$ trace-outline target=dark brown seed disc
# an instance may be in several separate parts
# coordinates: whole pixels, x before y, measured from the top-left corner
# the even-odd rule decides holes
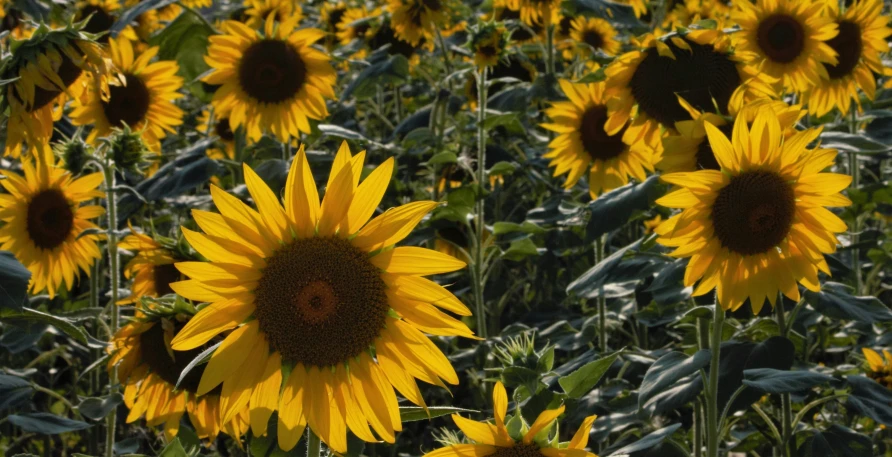
[[[698,170],[704,169],[707,170],[720,170],[721,168],[715,156],[707,137],[704,137],[698,146],[696,154],[696,165]],[[729,124],[724,126],[719,127],[719,129],[726,137],[730,137],[733,129],[732,125]]]
[[[326,367],[342,363],[369,349],[381,333],[390,307],[385,292],[385,285],[377,268],[368,261],[368,254],[352,246],[349,241],[339,238],[318,238],[299,239],[283,247],[270,258],[255,291],[255,315],[263,332],[272,346],[285,360],[310,366]]]
[[[109,122],[112,127],[122,127],[126,124],[131,127],[137,127],[146,117],[151,101],[151,95],[148,88],[140,77],[130,74],[123,74],[127,85],[109,85],[110,95],[108,101],[101,101],[102,108]]]
[[[796,207],[793,189],[782,177],[771,171],[758,170],[745,172],[732,178],[728,185],[720,190],[712,208],[712,219],[715,233],[723,247],[742,255],[752,255],[764,253],[776,247],[788,234],[792,224]]]
[[[80,20],[90,17],[85,26],[84,31],[95,34],[103,34],[97,41],[103,43],[107,43],[109,39],[109,31],[115,22],[116,19],[101,7],[94,5],[88,5],[81,9],[79,16]]]
[[[182,279],[179,271],[174,264],[165,264],[161,265],[153,265],[153,281],[156,292],[159,297],[169,294],[174,293],[173,289],[169,286],[172,282],[176,282]]]
[[[840,21],[838,25],[839,27],[839,34],[826,42],[833,50],[837,52],[838,64],[836,65],[825,64],[825,67],[831,79],[837,79],[851,74],[860,61],[863,47],[861,35],[861,29],[858,24],[850,21]]]
[[[63,51],[61,54],[61,62],[59,67],[56,71],[56,74],[63,83],[66,88],[76,81],[82,73],[82,69],[75,64]],[[30,112],[36,111],[52,102],[63,91],[59,90],[49,90],[35,85],[34,92],[34,103],[30,106],[25,107]]]
[[[436,235],[440,238],[461,247],[468,247],[470,244],[469,240],[465,232],[457,227],[449,226],[436,230]]]
[[[740,78],[735,64],[727,54],[716,51],[712,46],[699,44],[686,40],[692,51],[680,48],[670,41],[666,43],[676,58],[672,58],[660,56],[655,48],[649,48],[630,81],[632,95],[642,111],[667,127],[674,128],[675,122],[691,119],[690,114],[679,104],[678,95],[694,107],[703,112],[715,112],[717,107],[721,113],[727,113],[727,107],[733,93],[740,86]]]
[[[388,23],[384,23],[369,40],[369,47],[372,49],[378,49],[387,46],[387,51],[388,55],[401,55],[407,58],[411,57],[417,49],[409,43],[398,38]],[[423,45],[424,41],[423,39],[419,42],[419,46]]]
[[[603,105],[594,105],[586,110],[583,114],[579,128],[583,148],[592,160],[608,160],[617,157],[625,151],[626,145],[622,142],[622,137],[626,129],[625,125],[616,135],[608,135],[604,129],[604,125],[607,120],[607,107]]]
[[[74,214],[71,204],[60,190],[54,189],[47,189],[35,195],[28,204],[27,219],[27,231],[30,238],[35,245],[40,248],[50,250],[60,245],[71,235],[74,219]]]
[[[221,118],[216,121],[214,129],[216,134],[224,141],[230,142],[235,140],[235,135],[231,128],[229,118],[225,117],[226,118]]]
[[[583,42],[587,44],[596,50],[601,49],[604,44],[604,37],[598,31],[594,30],[587,30],[583,35]]]
[[[141,359],[143,363],[147,364],[152,372],[166,382],[175,387],[182,372],[190,362],[202,352],[207,347],[201,347],[187,351],[172,351],[165,341],[165,334],[162,322],[158,321],[148,330],[139,334]],[[196,393],[206,364],[200,364],[188,372],[180,385],[181,389],[191,393]],[[185,325],[175,322],[173,335],[175,334]],[[222,386],[218,386],[212,393],[219,393]]]
[[[771,60],[778,63],[788,63],[792,62],[801,55],[805,48],[805,32],[801,23],[795,18],[786,14],[775,14],[764,19],[759,23],[757,31],[757,44],[764,54]]]
[[[538,446],[519,443],[511,447],[496,447],[496,451],[489,457],[544,457]]]
[[[275,39],[264,39],[254,43],[246,49],[238,66],[238,77],[241,88],[251,97],[262,103],[280,103],[289,100],[297,94],[306,82],[307,72],[306,66],[297,50],[290,44],[284,41]]]

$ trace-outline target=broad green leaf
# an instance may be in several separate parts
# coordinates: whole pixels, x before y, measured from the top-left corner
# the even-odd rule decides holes
[[[559,378],[559,383],[565,393],[572,398],[578,398],[583,396],[594,388],[623,351],[621,350],[589,363],[581,367],[568,375]]]

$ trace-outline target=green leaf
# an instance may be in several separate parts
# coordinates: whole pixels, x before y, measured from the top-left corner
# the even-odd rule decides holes
[[[73,338],[80,343],[86,345],[92,345],[83,329],[76,326],[71,320],[29,308],[22,308],[21,313],[4,313],[0,316],[1,320],[38,322],[53,326],[67,335]]]
[[[797,392],[815,387],[833,380],[832,376],[820,373],[805,371],[794,371],[778,370],[770,368],[753,369],[745,370],[743,384],[747,386],[763,392],[776,394]]]
[[[456,154],[448,151],[444,151],[434,155],[427,162],[427,164],[432,165],[451,164],[457,162],[458,158]]]
[[[525,132],[525,130],[516,112],[503,112],[488,110],[487,111],[486,117],[483,124],[484,124],[485,129],[490,130],[500,126],[505,128],[510,133],[518,134]]]
[[[648,368],[639,390],[638,400],[639,410],[642,410],[650,399],[661,393],[667,388],[674,385],[680,380],[694,373],[707,366],[710,362],[710,349],[702,349],[689,357],[684,353],[672,351],[664,355]]]
[[[623,349],[597,360],[589,363],[569,374],[559,378],[559,384],[567,395],[572,398],[579,398],[586,394],[594,388],[623,351]]]
[[[568,285],[566,290],[568,294],[574,294],[579,297],[590,298],[598,297],[599,289],[606,284],[612,272],[620,264],[627,252],[636,249],[641,243],[641,239],[618,250],[588,270]]]
[[[355,92],[355,97],[359,99],[372,97],[376,92],[375,88],[379,85],[397,84],[403,82],[408,78],[409,68],[408,60],[403,56],[399,54],[395,54],[372,64],[361,72],[357,76],[344,90],[341,94],[340,101],[348,100]]]
[[[7,308],[20,311],[27,297],[27,290],[31,275],[30,271],[26,268],[8,251],[0,251],[0,309]]]
[[[526,221],[521,224],[510,222],[496,222],[493,227],[493,231],[494,235],[503,235],[511,233],[520,232],[531,234],[541,234],[546,233],[545,229],[531,222]]]
[[[861,375],[856,376],[850,375],[845,378],[847,382],[852,389],[850,394],[847,399],[846,407],[863,416],[869,417],[875,421],[888,427],[892,425],[892,392],[884,386],[871,379]]]
[[[400,412],[400,417],[402,422],[409,422],[425,420],[442,416],[460,413],[476,413],[477,411],[468,409],[453,407],[428,407],[426,411],[423,407],[410,406],[402,406],[399,408]]]
[[[123,402],[123,396],[119,393],[115,393],[109,396],[99,398],[91,397],[83,399],[77,407],[78,410],[83,416],[93,420],[101,420],[107,417],[111,411]]]
[[[892,149],[889,145],[878,142],[863,134],[853,134],[842,132],[825,132],[820,135],[821,143],[822,148],[835,149],[845,152],[864,154],[878,154],[886,152]]]
[[[48,413],[39,412],[16,415],[12,415],[8,416],[8,421],[26,432],[30,432],[51,435],[86,429],[93,426],[85,422],[74,420]]]
[[[603,194],[589,204],[590,217],[586,230],[586,237],[588,241],[593,241],[602,235],[625,225],[636,211],[647,211],[656,199],[664,193],[666,187],[660,183],[657,175],[652,175],[643,182],[639,183],[631,183]]]
[[[185,450],[180,442],[179,438],[174,438],[169,444],[162,449],[158,455],[158,457],[186,457],[187,455]]]
[[[531,239],[527,238],[523,238],[523,239],[512,241],[508,249],[504,251],[500,256],[504,259],[514,261],[520,261],[528,257],[539,255],[539,249]]]
[[[650,449],[660,444],[681,427],[680,423],[660,429],[649,434],[637,441],[621,448],[613,452],[610,456],[630,455],[634,453]]]
[[[369,141],[366,137],[359,133],[334,124],[319,124],[318,128],[324,135],[353,140],[366,142]]]
[[[28,399],[33,392],[31,385],[28,381],[19,377],[10,375],[0,374],[0,411],[14,407]]]
[[[153,46],[159,46],[158,60],[175,60],[179,66],[179,74],[189,82],[195,79],[210,69],[204,58],[207,53],[208,43],[208,38],[217,33],[202,17],[191,11],[185,11],[160,32],[149,40],[149,44]]]
[[[213,354],[216,349],[222,344],[222,340],[204,350],[191,361],[187,365],[180,374],[176,386],[178,388],[189,372],[199,365],[207,363],[207,362]]]
[[[854,297],[849,292],[850,288],[843,284],[832,282],[825,282],[820,292],[805,291],[805,298],[807,303],[820,313],[833,319],[852,320],[867,324],[892,321],[892,311],[877,298],[872,296]]]

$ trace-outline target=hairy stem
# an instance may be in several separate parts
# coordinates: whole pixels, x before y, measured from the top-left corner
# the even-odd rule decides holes
[[[716,296],[713,324],[712,337],[710,346],[711,352],[711,361],[708,382],[706,412],[708,428],[707,429],[707,457],[719,457],[719,435],[721,432],[721,424],[719,423],[718,408],[718,399],[720,352],[722,339],[722,333],[724,317],[724,312]]]
[[[486,326],[486,310],[484,294],[485,282],[484,254],[485,248],[484,244],[485,222],[485,202],[481,195],[477,199],[475,206],[475,221],[476,239],[474,257],[474,287],[477,322],[477,330],[478,336],[485,338],[489,332]],[[482,194],[486,178],[485,173],[486,134],[485,123],[485,109],[487,101],[487,89],[486,85],[487,75],[487,67],[481,67],[478,73],[477,84],[477,143],[476,182]]]

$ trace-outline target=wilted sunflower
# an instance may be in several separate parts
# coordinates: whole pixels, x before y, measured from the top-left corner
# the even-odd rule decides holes
[[[708,123],[704,124],[710,144],[720,169],[668,174],[662,176],[663,181],[681,187],[656,201],[659,205],[683,210],[657,227],[658,243],[677,248],[670,255],[690,258],[684,277],[684,285],[695,286],[694,295],[702,295],[715,288],[721,308],[735,310],[749,298],[754,311],[757,315],[767,297],[773,306],[779,291],[794,301],[800,298],[797,281],[810,290],[820,291],[819,270],[830,274],[823,254],[835,252],[837,241],[835,234],[846,231],[846,223],[824,207],[848,206],[851,202],[838,192],[848,186],[852,178],[846,175],[820,172],[834,163],[838,151],[825,149],[807,149],[807,145],[818,138],[821,128],[797,132],[786,138],[774,110],[766,107],[756,113],[751,127],[743,115],[736,118],[730,141],[718,128]]]
[[[467,438],[476,444],[453,444],[425,454],[424,457],[486,457],[490,456],[505,457],[598,457],[594,454],[586,451],[591,427],[597,416],[592,415],[585,418],[569,443],[555,444],[557,439],[549,439],[555,422],[565,409],[563,405],[556,409],[545,409],[531,425],[527,425],[519,414],[519,408],[517,414],[522,424],[520,429],[513,433],[505,424],[513,418],[507,417],[508,401],[507,393],[502,383],[497,381],[493,391],[494,424],[466,419],[454,413],[451,418]]]
[[[497,65],[503,56],[507,42],[505,29],[500,25],[490,22],[483,24],[471,34],[470,43],[471,48],[474,54],[474,61],[477,66],[481,68],[486,67],[493,67]]]
[[[892,389],[892,354],[887,350],[883,349],[883,356],[872,349],[863,346],[862,352],[867,362],[868,366],[867,376],[890,389]]]
[[[329,63],[329,57],[310,46],[325,35],[323,31],[310,28],[295,30],[299,18],[292,18],[277,24],[270,15],[265,24],[263,34],[235,21],[225,21],[221,28],[224,34],[210,37],[210,45],[205,60],[213,69],[212,73],[202,79],[205,83],[221,86],[214,95],[212,104],[219,115],[229,117],[231,130],[235,131],[238,127],[243,126],[249,139],[257,142],[266,131],[271,132],[282,141],[311,132],[309,119],[320,120],[328,116],[325,98],[334,98],[333,85],[336,79],[336,72]]]
[[[419,46],[423,40],[433,45],[434,39],[434,27],[445,30],[450,24],[450,0],[388,0],[388,10],[391,16],[391,23],[397,37],[415,46]]]
[[[607,120],[607,100],[604,83],[576,84],[566,80],[559,80],[560,86],[569,100],[554,102],[545,112],[552,121],[541,126],[558,134],[549,144],[550,151],[542,157],[550,159],[549,167],[555,167],[554,176],[568,173],[564,187],[570,189],[588,171],[590,195],[594,199],[603,191],[608,191],[628,183],[630,176],[642,182],[646,177],[646,170],[653,171],[652,158],[653,150],[641,142],[631,146],[623,141],[624,128],[612,135],[606,132],[605,127]]]
[[[61,118],[62,108],[69,98],[78,98],[90,83],[98,85],[97,91],[107,93],[107,65],[103,58],[102,48],[73,26],[62,29],[51,30],[42,24],[29,39],[13,47],[12,55],[4,62],[0,76],[3,80],[17,80],[6,85],[6,95],[2,101],[10,109],[6,131],[7,135],[4,154],[18,157],[23,143],[27,141],[29,148],[39,151],[48,162],[52,153],[48,145],[53,132],[53,122]],[[87,74],[95,74],[95,78],[89,79]]]
[[[221,214],[193,210],[193,216],[205,234],[182,229],[188,243],[211,262],[178,262],[177,268],[192,279],[172,284],[174,291],[189,299],[212,302],[182,329],[171,343],[175,350],[193,350],[224,330],[234,329],[209,361],[197,391],[200,395],[222,384],[222,414],[224,422],[242,408],[249,405],[251,428],[255,436],[264,435],[271,412],[278,408],[278,444],[284,450],[293,449],[307,425],[334,451],[342,454],[347,448],[347,428],[364,441],[394,441],[394,431],[402,430],[394,388],[413,404],[425,405],[414,379],[442,386],[459,382],[451,363],[421,331],[438,335],[472,337],[471,331],[462,323],[437,308],[468,316],[471,312],[447,290],[422,276],[450,272],[463,268],[466,263],[438,252],[417,247],[390,247],[403,239],[437,203],[429,201],[411,203],[389,210],[368,222],[389,184],[394,162],[389,158],[358,184],[365,153],[352,156],[345,142],[336,156],[321,205],[303,147],[293,160],[284,191],[284,209],[278,198],[249,166],[243,168],[248,189],[259,209],[255,210],[214,185],[210,192]]]
[[[152,151],[160,152],[160,140],[169,134],[175,133],[175,127],[182,124],[183,111],[172,102],[183,95],[177,91],[183,86],[183,78],[177,75],[179,68],[175,61],[165,61],[149,62],[157,55],[159,47],[152,47],[135,57],[131,41],[125,38],[119,38],[108,41],[112,62],[120,73],[109,85],[109,95],[106,99],[93,87],[85,96],[75,100],[70,117],[73,125],[94,125],[86,141],[93,143],[99,138],[109,135],[113,129],[128,126],[135,131],[141,131],[142,138]]]
[[[732,12],[732,20],[742,28],[741,32],[733,34],[737,52],[759,71],[781,81],[786,88],[802,92],[829,75],[822,63],[837,65],[836,52],[825,42],[837,35],[837,25],[823,11],[827,2],[819,0],[758,0],[754,3],[747,1],[735,1],[736,11]]]
[[[99,235],[78,236],[87,229],[98,229],[97,225],[89,221],[105,213],[101,206],[90,205],[80,206],[83,202],[104,196],[96,188],[103,180],[102,172],[93,173],[77,179],[63,169],[41,160],[35,165],[29,160],[22,160],[24,177],[7,170],[0,170],[5,179],[0,179],[0,183],[9,194],[0,194],[0,218],[4,223],[0,228],[0,250],[10,251],[32,273],[29,291],[35,294],[46,290],[50,297],[54,297],[59,287],[64,284],[69,290],[82,270],[89,276],[92,263],[101,256],[97,243]]]
[[[174,265],[179,260],[172,252],[150,236],[134,231],[131,225],[131,234],[122,239],[118,246],[121,249],[135,251],[135,255],[124,267],[125,278],[132,281],[131,292],[130,296],[120,300],[118,304],[131,304],[139,301],[141,297],[148,297],[157,298],[174,292],[169,285],[182,279],[180,274]]]
[[[571,21],[569,34],[571,39],[575,41],[575,54],[583,58],[587,58],[592,55],[592,51],[600,51],[609,56],[616,55],[620,50],[621,44],[615,39],[617,32],[609,22],[603,19],[579,16]]]
[[[220,393],[219,389],[200,396],[196,395],[196,390],[206,365],[198,365],[185,376],[178,390],[176,386],[183,369],[204,349],[200,348],[185,352],[176,352],[171,349],[170,342],[176,331],[183,327],[186,316],[155,311],[148,313],[139,312],[134,320],[120,329],[114,336],[108,351],[110,355],[107,365],[109,372],[117,365],[119,382],[124,386],[124,402],[130,411],[125,422],[132,423],[144,416],[149,427],[163,425],[165,437],[170,441],[177,435],[182,417],[187,414],[199,438],[213,440],[222,431],[233,437],[237,438],[245,433],[248,427],[248,416],[246,408],[236,414],[232,420],[224,424],[220,420]]]
[[[243,5],[247,8],[244,14],[247,16],[246,25],[252,28],[261,28],[265,23],[268,16],[272,15],[275,21],[280,22],[297,17],[299,22],[303,12],[299,8],[295,10],[293,0],[245,0]]]
[[[841,15],[837,2],[828,2],[828,7],[839,31],[838,35],[827,41],[827,45],[837,53],[838,64],[823,64],[829,79],[823,79],[803,94],[803,100],[808,106],[809,112],[822,117],[836,106],[844,115],[850,111],[852,99],[860,107],[858,88],[862,90],[869,100],[873,100],[875,96],[876,84],[874,73],[882,74],[884,68],[880,55],[889,51],[889,46],[886,39],[892,32],[888,25],[890,21],[889,16],[882,16],[883,2],[879,0],[863,0],[851,3]]]

